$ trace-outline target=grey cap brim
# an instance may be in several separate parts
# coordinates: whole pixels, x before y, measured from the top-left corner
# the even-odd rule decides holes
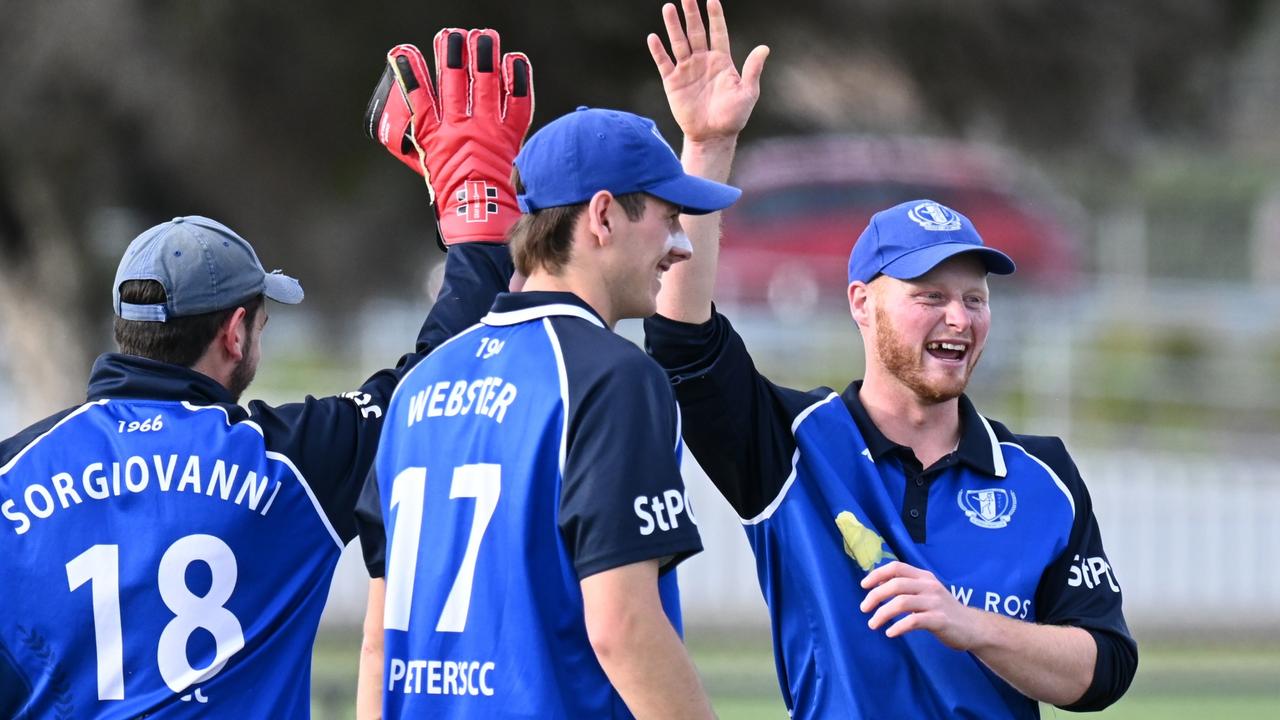
[[[1017,267],[1012,259],[1002,252],[993,248],[966,243],[942,243],[935,245],[931,245],[906,254],[883,266],[880,272],[891,277],[903,280],[911,280],[925,275],[942,262],[959,254],[972,253],[977,255],[989,273],[1001,275],[1012,274]]]
[[[265,296],[275,301],[286,304],[299,304],[304,298],[304,292],[298,280],[292,277],[282,274],[278,270],[264,275],[264,288],[263,292]]]
[[[675,178],[657,183],[642,190],[647,193],[680,207],[682,212],[693,215],[707,214],[725,209],[738,200],[742,193],[739,188],[687,174],[683,174]]]

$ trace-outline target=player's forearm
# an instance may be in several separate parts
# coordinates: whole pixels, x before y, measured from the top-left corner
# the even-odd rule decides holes
[[[1082,697],[1092,682],[1097,653],[1096,643],[1088,632],[1080,628],[1035,624],[975,610],[983,616],[978,641],[970,651],[1005,681],[1030,698],[1056,705],[1069,705]]]
[[[738,139],[735,135],[702,141],[696,141],[685,138],[682,150],[681,161],[686,173],[723,183],[728,181]]]
[[[656,617],[632,616],[621,623],[604,638],[592,638],[593,647],[600,662],[610,680],[637,719],[702,719],[714,717],[712,709],[685,648],[666,616],[659,610]]]
[[[653,560],[615,568],[584,578],[581,583],[587,632],[594,652],[610,681],[638,720],[655,719],[706,720],[714,715],[686,649],[665,614],[657,587],[658,562]]]
[[[357,720],[379,720],[382,716],[382,691],[384,658],[383,643],[384,631],[382,626],[383,608],[385,600],[385,579],[375,578],[370,581],[368,605],[364,624],[357,687],[356,714]]]
[[[693,257],[688,261],[677,264],[666,274],[661,292],[658,297],[658,312],[663,316],[684,322],[700,323],[710,319],[712,297],[716,278],[720,240],[721,212],[704,215],[683,215],[681,223],[694,248]],[[736,136],[704,142],[685,141],[682,162],[687,173],[719,182],[727,181],[736,147]]]

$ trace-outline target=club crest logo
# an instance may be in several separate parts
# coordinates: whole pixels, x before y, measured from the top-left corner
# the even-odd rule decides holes
[[[1016,495],[1013,491],[1002,488],[989,488],[977,490],[960,490],[957,496],[957,503],[972,523],[980,527],[991,529],[1003,528],[1008,524],[1017,507]]]
[[[458,216],[465,218],[465,223],[486,222],[491,214],[498,214],[498,189],[482,180],[467,180],[457,191],[455,197],[458,204],[455,211]]]
[[[927,231],[954,231],[961,229],[961,222],[958,214],[946,207],[935,202],[930,201],[916,205],[908,211],[908,218]]]

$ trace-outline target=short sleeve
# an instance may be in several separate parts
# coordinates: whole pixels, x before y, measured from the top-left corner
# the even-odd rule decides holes
[[[365,564],[371,578],[379,578],[385,576],[385,556],[386,536],[382,513],[380,495],[377,480],[376,468],[371,467],[355,507],[355,519]]]
[[[701,541],[679,469],[681,446],[678,414],[669,384],[661,369],[632,345],[629,351],[604,364],[599,357],[587,359],[585,372],[577,372],[571,355],[566,354],[566,371],[569,381],[568,432],[561,492],[560,527],[579,579],[620,566],[652,559],[662,559],[664,571],[701,550]]]

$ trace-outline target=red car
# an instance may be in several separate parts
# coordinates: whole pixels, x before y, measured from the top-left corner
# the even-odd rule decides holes
[[[744,189],[743,197],[725,213],[717,299],[722,303],[767,304],[785,318],[812,311],[846,311],[847,261],[853,244],[875,212],[912,199],[933,199],[970,217],[986,244],[1008,253],[1019,266],[1012,280],[1022,287],[1053,291],[1066,289],[1074,283],[1080,258],[1079,239],[1066,219],[1080,212],[1054,194],[1026,168],[995,147],[948,140],[849,136],[824,136],[764,141],[739,152],[733,183]]]

